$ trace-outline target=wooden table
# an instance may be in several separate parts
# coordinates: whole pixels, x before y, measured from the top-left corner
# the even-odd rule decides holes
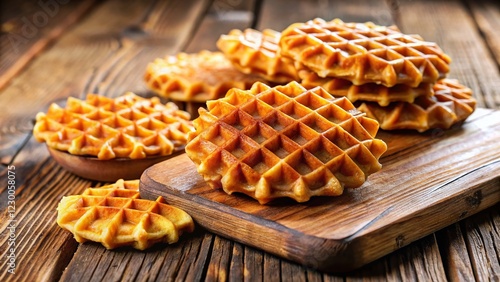
[[[187,280],[350,281],[366,280],[375,281],[398,280],[409,281],[500,281],[500,221],[499,204],[421,239],[353,272],[337,274],[325,274],[213,234],[199,227],[174,245],[156,247],[142,252],[127,248],[110,251],[95,243],[78,244],[69,232],[62,230],[56,223],[56,206],[62,196],[81,193],[85,188],[105,184],[85,180],[67,172],[51,159],[44,145],[36,142],[31,133],[34,118],[37,112],[46,110],[50,103],[63,101],[69,96],[81,97],[90,92],[113,97],[128,91],[147,96],[151,95],[142,79],[146,64],[155,58],[182,51],[195,52],[203,49],[216,50],[215,43],[219,36],[233,28],[270,28],[281,30],[293,22],[320,17],[327,19],[338,17],[346,21],[371,21],[384,25],[396,23],[404,32],[421,34],[426,40],[437,42],[453,60],[450,76],[471,87],[480,108],[500,109],[500,2],[487,0],[439,1],[377,1],[363,0],[341,1],[247,1],[235,0],[129,1],[110,0],[106,1],[20,1],[1,4],[0,79],[0,202],[0,281],[113,280]],[[15,268],[10,267],[9,262],[15,262]]]

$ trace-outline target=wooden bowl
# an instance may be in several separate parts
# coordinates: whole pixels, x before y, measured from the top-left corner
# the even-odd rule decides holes
[[[90,156],[83,156],[73,155],[67,152],[47,147],[51,156],[52,156],[57,163],[70,172],[87,179],[106,182],[115,182],[119,179],[130,180],[135,179],[139,179],[144,170],[156,163],[166,160],[178,154],[179,152],[184,151],[183,148],[178,150],[172,154],[167,156],[154,156],[142,159],[137,159],[121,158],[106,160],[101,160],[96,157]]]

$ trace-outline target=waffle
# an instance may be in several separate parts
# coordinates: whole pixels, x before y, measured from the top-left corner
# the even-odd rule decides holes
[[[183,232],[193,232],[194,224],[192,218],[184,211],[166,204],[161,196],[155,201],[139,199],[139,180],[129,181],[120,180],[113,184],[97,188],[87,188],[82,195],[75,195],[63,197],[58,206],[57,222],[59,226],[73,233],[76,240],[81,243],[88,240],[102,243],[108,249],[129,245],[137,249],[143,250],[158,242],[175,243]]]
[[[140,159],[152,156],[166,156],[183,149],[187,141],[187,134],[194,130],[189,114],[181,110],[173,103],[162,104],[157,97],[146,99],[129,92],[120,97],[113,99],[93,94],[88,94],[86,100],[80,100],[69,96],[65,108],[63,108],[54,103],[50,106],[47,113],[37,113],[34,129],[34,137],[41,142],[45,142],[51,148],[77,155],[94,156],[102,160],[121,158]]]
[[[233,63],[240,71],[249,74],[255,74],[259,75],[268,81],[281,84],[290,82],[299,79],[293,61],[287,58],[278,55],[278,44],[280,37],[280,33],[270,29],[266,29],[261,32],[253,29],[246,29],[243,31],[235,29],[230,31],[228,35],[222,35],[217,42],[218,47]]]
[[[357,109],[366,113],[368,117],[373,118],[380,122],[380,127],[385,130],[406,129],[416,130],[420,132],[435,128],[448,129],[453,125],[463,122],[467,117],[471,115],[475,108],[476,102],[472,97],[472,90],[460,84],[457,80],[451,79],[444,79],[439,81],[433,86],[434,94],[432,97],[420,97],[416,98],[414,103],[399,102],[393,103],[386,107],[382,107],[375,103],[362,103]]]
[[[357,187],[363,184],[368,175],[379,170],[382,165],[377,161],[387,148],[384,142],[374,138],[378,130],[378,123],[374,120],[364,117],[345,97],[335,98],[320,87],[307,90],[295,81],[283,86],[277,86],[273,88],[261,83],[255,83],[249,91],[231,89],[224,98],[207,102],[208,110],[199,108],[200,116],[194,122],[196,132],[190,133],[186,151],[207,183],[215,188],[221,187],[228,193],[238,192],[246,194],[264,204],[276,198],[287,197],[300,202],[308,201],[311,196],[334,196],[342,194],[344,187]]]
[[[351,82],[345,79],[329,77],[325,78],[319,77],[315,72],[301,70],[299,73],[302,78],[301,83],[305,88],[309,89],[320,86],[330,93],[335,96],[345,96],[352,102],[361,101],[376,102],[381,106],[386,106],[390,103],[399,101],[404,102],[413,103],[416,97],[424,96],[429,97],[433,95],[433,91],[432,84],[428,83],[422,83],[417,87],[412,87],[402,84],[398,84],[392,87],[386,87],[386,86],[374,83],[369,83],[361,85],[355,85]]]
[[[145,80],[149,88],[160,96],[166,97],[176,101],[191,102],[204,102],[208,100],[221,98],[231,88],[249,89],[255,81],[263,81],[263,79],[256,75],[242,73],[237,69],[233,65],[222,53],[218,52],[201,51],[195,54],[180,53],[175,56],[168,56],[164,59],[158,58],[148,65],[145,76]]]
[[[315,19],[304,23],[296,23],[291,25],[282,32],[279,44],[281,55],[288,57],[306,66],[321,77],[334,77],[346,79],[357,85],[368,83],[378,83],[390,87],[399,84],[405,84],[412,87],[416,87],[421,83],[434,83],[439,79],[444,78],[449,71],[449,64],[451,60],[435,43],[423,41],[419,36],[405,35],[395,28],[379,26],[372,23],[345,23],[338,19],[327,22],[321,19]]]

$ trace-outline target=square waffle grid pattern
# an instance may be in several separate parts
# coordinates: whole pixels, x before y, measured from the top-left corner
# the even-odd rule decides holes
[[[174,56],[168,56],[164,58],[158,58],[148,64],[144,78],[148,87],[160,96],[168,98],[174,101],[193,102],[202,102],[223,97],[230,88],[249,89],[254,82],[261,81],[265,81],[261,77],[253,74],[245,74],[240,71],[220,52],[212,52],[204,50],[198,53],[190,54],[181,52]]]
[[[36,116],[37,121],[34,128],[34,135],[38,141],[45,142],[49,147],[76,155],[86,155],[95,156],[103,160],[123,157],[124,158],[139,159],[151,156],[164,156],[183,149],[187,141],[187,134],[194,130],[189,113],[179,110],[174,103],[162,104],[158,98],[146,99],[129,92],[126,95],[113,99],[89,93],[85,101],[70,97],[68,98],[66,107],[62,108],[56,104],[52,104],[47,113],[40,113]]]
[[[270,29],[266,29],[262,31],[251,29],[239,30],[235,29],[230,31],[227,35],[222,35],[217,42],[218,47],[233,63],[241,71],[248,74],[256,74],[271,82],[277,83],[281,84],[299,80],[293,61],[287,58],[278,55],[278,45],[281,33]]]
[[[59,204],[57,222],[59,226],[73,233],[76,240],[81,243],[89,240],[102,243],[108,249],[129,245],[137,249],[143,250],[158,242],[175,243],[183,232],[193,232],[194,224],[191,217],[184,211],[166,204],[161,196],[155,201],[139,199],[139,180],[129,181],[120,180],[116,183],[98,188],[87,188],[82,195],[75,195],[63,197]]]
[[[311,196],[329,195],[334,196],[342,194],[344,187],[357,187],[363,184],[368,175],[379,170],[381,166],[377,159],[387,150],[385,142],[374,138],[378,130],[378,123],[374,120],[364,117],[346,98],[335,98],[321,88],[307,90],[294,81],[285,86],[270,87],[258,82],[248,91],[234,89],[228,92],[225,98],[208,102],[208,111],[200,108],[200,117],[194,121],[197,132],[190,135],[186,151],[189,157],[197,164],[199,172],[212,187],[222,187],[227,193],[240,192],[255,198],[262,204],[266,203],[275,198],[288,197],[300,202],[308,201]]]
[[[357,85],[373,82],[382,84],[389,87],[399,84],[405,84],[416,88],[421,82],[434,83],[439,79],[444,78],[449,71],[449,64],[452,60],[439,47],[436,43],[423,41],[419,36],[405,35],[395,28],[379,26],[372,23],[345,23],[337,18],[327,22],[321,19],[316,19],[303,23],[293,24],[282,32],[280,42],[281,54],[303,64],[322,77],[335,77],[347,79]]]
[[[386,107],[382,107],[375,103],[366,102],[358,106],[358,110],[366,113],[368,117],[373,118],[380,122],[380,127],[385,130],[406,129],[414,129],[420,132],[435,128],[447,129],[455,124],[459,124],[472,114],[475,109],[476,102],[472,95],[472,90],[462,85],[456,79],[444,79],[437,82],[433,87],[434,95],[430,97],[417,97],[414,103],[398,102],[392,103]]]
[[[316,73],[309,71],[299,71],[300,76],[302,77],[301,84],[308,89],[320,86],[330,93],[335,96],[345,96],[353,103],[357,101],[377,102],[381,106],[387,106],[393,102],[404,102],[413,103],[417,97],[423,96],[428,97],[433,96],[433,85],[429,83],[422,83],[417,87],[412,87],[402,84],[398,84],[392,87],[386,87],[386,86],[374,83],[368,83],[361,85],[355,85],[351,82],[345,79],[329,77],[325,78],[319,77]]]

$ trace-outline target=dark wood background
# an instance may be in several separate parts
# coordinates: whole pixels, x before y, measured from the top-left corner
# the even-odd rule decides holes
[[[381,25],[397,24],[404,32],[421,34],[426,40],[437,42],[453,59],[450,76],[472,88],[479,107],[500,109],[500,5],[498,1],[476,0],[452,1],[395,0],[383,1],[358,0],[344,1],[313,0],[307,1],[179,0],[109,1],[41,1],[42,5],[37,1],[19,1],[1,2],[0,65],[0,265],[0,280],[48,281],[99,280],[219,280],[375,281],[397,280],[414,281],[498,281],[500,274],[500,217],[498,205],[417,241],[354,272],[334,275],[324,274],[215,235],[200,228],[193,234],[184,237],[175,245],[158,247],[142,252],[126,248],[107,252],[101,245],[92,243],[79,245],[70,234],[58,227],[55,221],[57,204],[63,195],[80,193],[87,187],[105,184],[82,179],[65,171],[50,158],[44,145],[36,142],[31,133],[34,118],[37,112],[46,110],[50,103],[63,101],[69,96],[81,97],[90,92],[115,97],[129,90],[145,96],[151,95],[142,79],[147,63],[156,58],[181,51],[194,52],[204,49],[216,50],[215,43],[219,36],[233,28],[242,29],[246,27],[282,29],[294,22],[320,17],[327,19],[338,17],[346,21],[373,21]],[[16,275],[7,273],[8,238],[7,185],[8,175],[13,166],[16,177],[15,211],[16,229]]]

